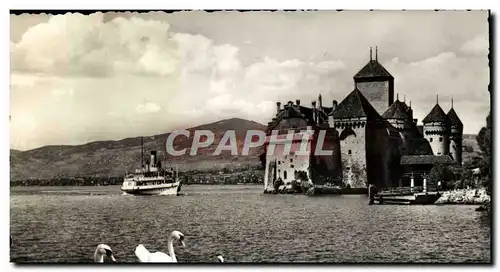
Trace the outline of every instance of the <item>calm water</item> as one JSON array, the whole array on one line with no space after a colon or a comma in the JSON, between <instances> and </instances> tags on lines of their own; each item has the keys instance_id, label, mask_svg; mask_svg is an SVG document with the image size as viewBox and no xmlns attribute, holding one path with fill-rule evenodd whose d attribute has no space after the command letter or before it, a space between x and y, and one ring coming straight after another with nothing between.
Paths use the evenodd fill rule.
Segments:
<instances>
[{"instance_id":1,"label":"calm water","mask_svg":"<svg viewBox=\"0 0 500 272\"><path fill-rule=\"evenodd\" d=\"M141 242L150 250L167 252L167 237L172 230L180 230L186 237L186 248L174 248L180 262L216 262L216 255L222 254L228 262L490 262L490 221L483 213L475 212L476 206L421 206L367 205L367 196L334 196L314 197L287 195L262 195L262 186L215 186L183 186L184 196L174 197L122 196L118 186L94 187L53 187L11 188L11 235L14 241L10 254L12 262L60 262L67 263L92 261L96 244L105 243L111 246L118 261L135 262L134 248Z\"/></svg>"}]
</instances>

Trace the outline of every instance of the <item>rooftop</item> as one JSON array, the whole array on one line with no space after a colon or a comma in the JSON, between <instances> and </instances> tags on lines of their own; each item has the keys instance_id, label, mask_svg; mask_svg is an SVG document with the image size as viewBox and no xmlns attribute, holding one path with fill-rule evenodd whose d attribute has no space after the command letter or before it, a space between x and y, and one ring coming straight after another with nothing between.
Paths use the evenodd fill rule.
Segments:
<instances>
[{"instance_id":1,"label":"rooftop","mask_svg":"<svg viewBox=\"0 0 500 272\"><path fill-rule=\"evenodd\" d=\"M356 88L337 106L336 110L329 114L337 119L346 118L367 117L369 119L378 119L381 117L378 113L360 91Z\"/></svg>"},{"instance_id":2,"label":"rooftop","mask_svg":"<svg viewBox=\"0 0 500 272\"><path fill-rule=\"evenodd\" d=\"M460 119L457 114L453 108L451 108L447 115L450 121L451 125L457 125L461 127L463 126L463 125Z\"/></svg>"},{"instance_id":3,"label":"rooftop","mask_svg":"<svg viewBox=\"0 0 500 272\"><path fill-rule=\"evenodd\" d=\"M386 119L397 119L408 120L410 117L408 113L409 109L409 108L405 103L398 100L397 100L383 113L382 117Z\"/></svg>"},{"instance_id":4,"label":"rooftop","mask_svg":"<svg viewBox=\"0 0 500 272\"><path fill-rule=\"evenodd\" d=\"M405 155L407 156L402 156L401 159L400 164L403 165L424 165L445 164L450 165L455 163L451 157L447 155L438 155L440 156L432 155Z\"/></svg>"},{"instance_id":5,"label":"rooftop","mask_svg":"<svg viewBox=\"0 0 500 272\"><path fill-rule=\"evenodd\" d=\"M393 79L393 76L376 60L370 60L354 77L355 81L356 79L371 78L382 77L389 78Z\"/></svg>"},{"instance_id":6,"label":"rooftop","mask_svg":"<svg viewBox=\"0 0 500 272\"><path fill-rule=\"evenodd\" d=\"M450 121L448 117L439 105L440 104L436 104L430 112L422 121L423 123L438 122L449 123Z\"/></svg>"}]
</instances>

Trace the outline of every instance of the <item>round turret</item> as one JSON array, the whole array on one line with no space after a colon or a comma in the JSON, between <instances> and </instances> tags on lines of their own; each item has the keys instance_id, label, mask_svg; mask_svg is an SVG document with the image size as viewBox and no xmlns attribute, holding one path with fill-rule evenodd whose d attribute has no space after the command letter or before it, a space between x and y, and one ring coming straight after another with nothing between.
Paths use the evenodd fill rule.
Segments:
<instances>
[{"instance_id":1,"label":"round turret","mask_svg":"<svg viewBox=\"0 0 500 272\"><path fill-rule=\"evenodd\" d=\"M427 139L432 149L434 155L449 155L450 139L450 121L448 117L439 105L437 104L431 111L423 120L423 135L425 139Z\"/></svg>"},{"instance_id":2,"label":"round turret","mask_svg":"<svg viewBox=\"0 0 500 272\"><path fill-rule=\"evenodd\" d=\"M463 129L463 125L461 121L453 108L453 99L452 101L452 107L447 115L450 121L450 153L457 164L462 165L462 143Z\"/></svg>"}]
</instances>

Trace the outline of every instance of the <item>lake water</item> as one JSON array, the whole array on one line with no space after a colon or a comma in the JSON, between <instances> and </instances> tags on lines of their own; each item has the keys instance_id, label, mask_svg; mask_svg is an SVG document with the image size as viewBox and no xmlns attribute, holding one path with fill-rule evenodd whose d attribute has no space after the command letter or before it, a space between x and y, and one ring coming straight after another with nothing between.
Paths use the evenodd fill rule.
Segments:
<instances>
[{"instance_id":1,"label":"lake water","mask_svg":"<svg viewBox=\"0 0 500 272\"><path fill-rule=\"evenodd\" d=\"M216 262L216 256L221 253L227 262L371 262L383 263L392 262L490 262L490 220L484 213L474 212L475 206L454 205L450 206L420 206L370 205L366 196L338 196L262 195L262 186L252 185L192 185L182 187L183 196L174 197L148 196L122 196L118 186L92 187L23 187L11 188L11 211L10 232L14 243L11 248L10 257L12 262L56 262L67 263L92 262L95 248L100 243L108 244L114 250L116 259L121 262L138 262L133 251L140 242L150 250L167 252L167 237L172 230L180 230L185 236L186 248L174 247L179 262Z\"/></svg>"}]
</instances>

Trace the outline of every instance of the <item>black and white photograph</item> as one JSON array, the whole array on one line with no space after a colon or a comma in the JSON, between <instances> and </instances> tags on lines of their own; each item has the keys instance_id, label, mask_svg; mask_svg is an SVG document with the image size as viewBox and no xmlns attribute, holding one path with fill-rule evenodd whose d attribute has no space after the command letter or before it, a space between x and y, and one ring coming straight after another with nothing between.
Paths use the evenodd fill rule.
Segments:
<instances>
[{"instance_id":1,"label":"black and white photograph","mask_svg":"<svg viewBox=\"0 0 500 272\"><path fill-rule=\"evenodd\" d=\"M492 127L493 62L492 33L494 13L489 10L359 10L80 10L9 10L9 32L9 202L10 262L17 264L71 264L192 263L214 265L253 264L493 264L492 194L493 172Z\"/></svg>"}]
</instances>

